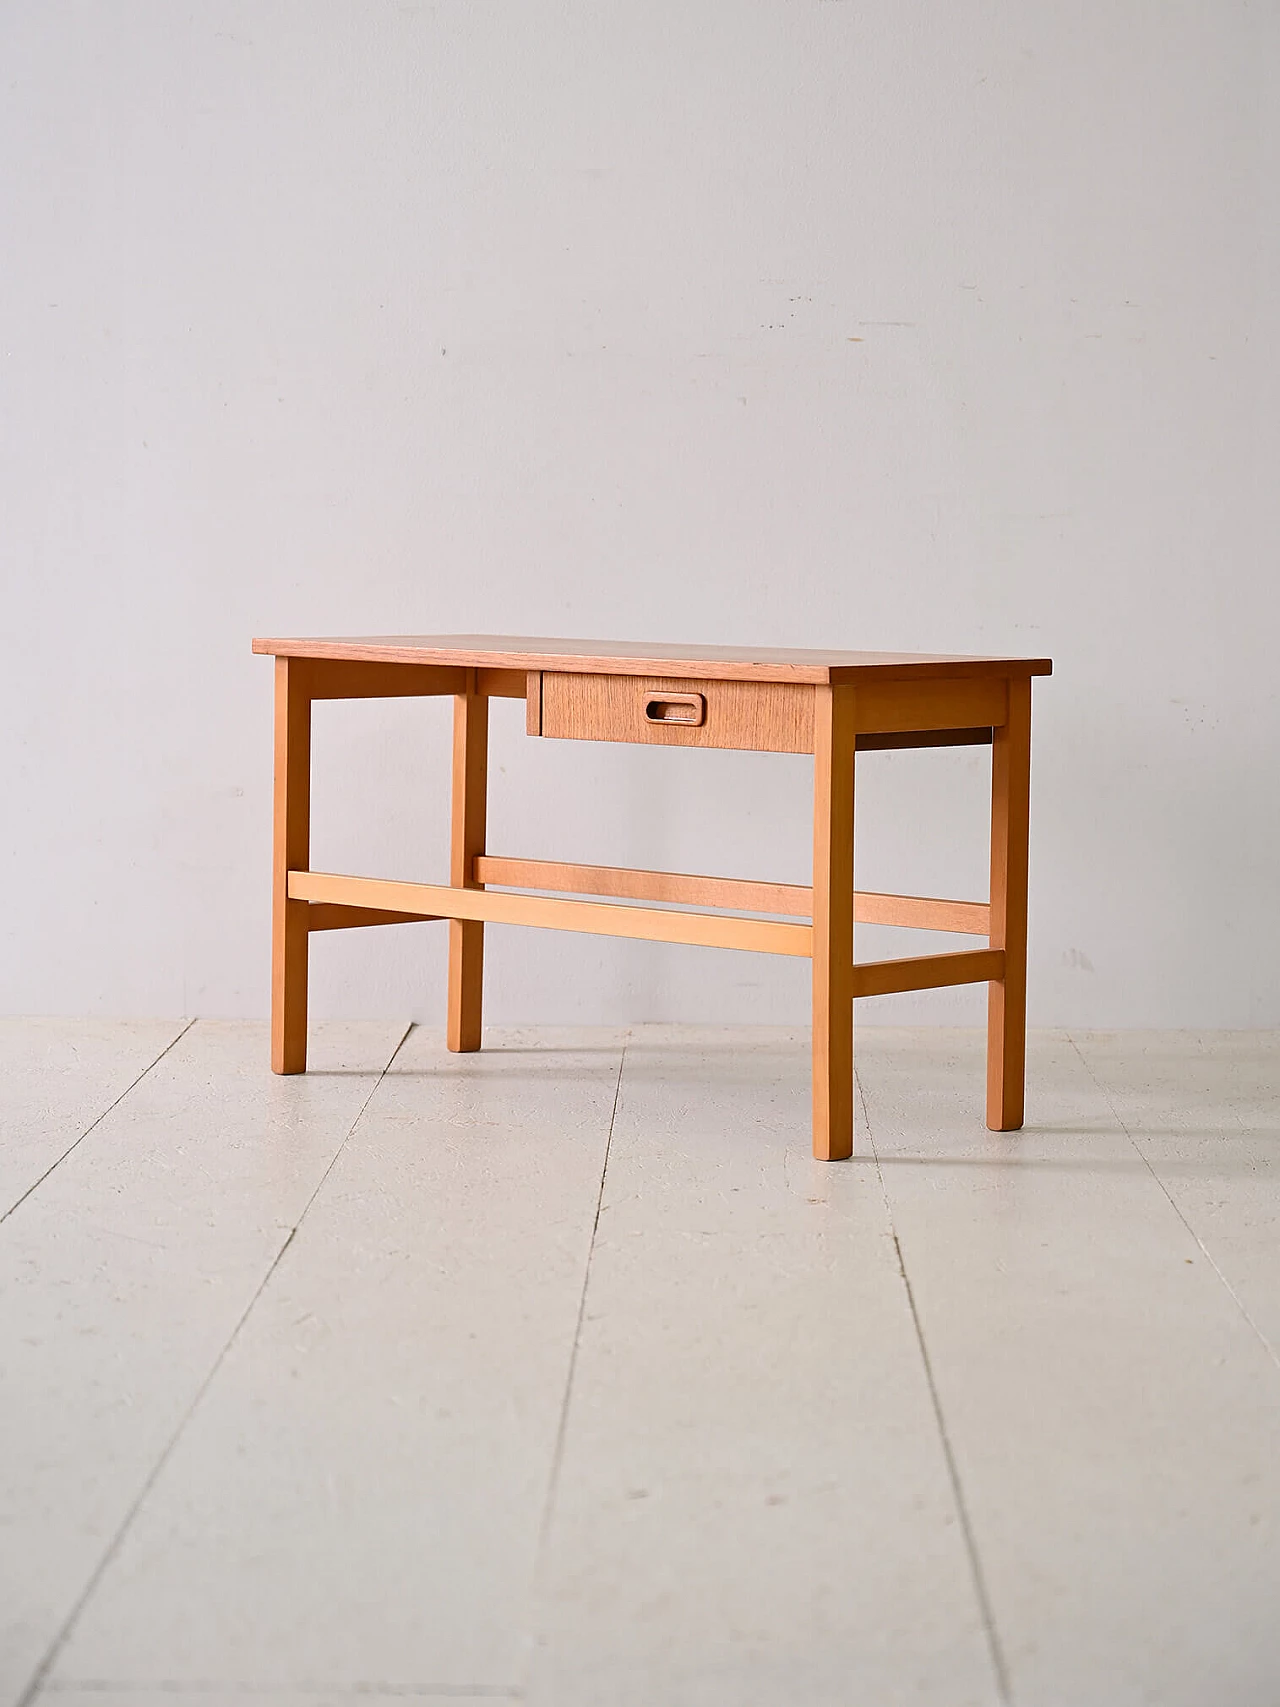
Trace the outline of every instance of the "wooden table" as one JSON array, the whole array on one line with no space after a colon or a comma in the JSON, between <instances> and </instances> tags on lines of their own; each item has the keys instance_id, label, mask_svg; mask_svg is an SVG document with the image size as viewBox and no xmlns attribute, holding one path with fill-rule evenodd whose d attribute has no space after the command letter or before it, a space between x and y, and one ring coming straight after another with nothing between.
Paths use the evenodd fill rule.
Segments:
<instances>
[{"instance_id":1,"label":"wooden table","mask_svg":"<svg viewBox=\"0 0 1280 1707\"><path fill-rule=\"evenodd\" d=\"M253 650L276 656L272 1065L279 1074L306 1069L308 938L316 930L440 919L449 921L447 1044L455 1052L480 1048L484 922L488 921L806 957L812 959L813 1150L823 1160L850 1156L853 1131L853 997L977 982L989 985L987 1123L993 1130L1016 1130L1023 1122L1031 677L1051 673L1050 660L648 644L465 635L254 640ZM485 837L488 700L494 697L525 698L529 736L812 754L814 758L813 879L810 887L490 855ZM451 867L447 886L314 872L309 861L310 711L312 700L448 694L454 698ZM859 750L992 744L991 882L988 903L857 892L853 882L854 759ZM911 958L855 963L854 920L964 933L986 938L987 947ZM633 903L682 903L700 910L673 910ZM705 908L779 916L745 919Z\"/></svg>"}]
</instances>

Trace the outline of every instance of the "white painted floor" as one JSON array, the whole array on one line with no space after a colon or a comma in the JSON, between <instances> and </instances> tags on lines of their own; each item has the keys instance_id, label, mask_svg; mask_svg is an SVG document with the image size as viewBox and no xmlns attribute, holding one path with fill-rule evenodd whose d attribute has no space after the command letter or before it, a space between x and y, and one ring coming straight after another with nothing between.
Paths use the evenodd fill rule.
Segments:
<instances>
[{"instance_id":1,"label":"white painted floor","mask_svg":"<svg viewBox=\"0 0 1280 1707\"><path fill-rule=\"evenodd\" d=\"M1028 1127L999 1136L982 1128L982 1038L970 1032L859 1030L860 1156L825 1167L809 1159L806 1038L774 1031L501 1032L481 1056L449 1057L432 1031L384 1023L318 1026L307 1078L273 1079L260 1025L0 1021L0 1703L109 1707L198 1700L210 1707L511 1700L552 1707L1277 1707L1280 1692L1280 1034L1037 1035L1031 1049Z\"/></svg>"}]
</instances>

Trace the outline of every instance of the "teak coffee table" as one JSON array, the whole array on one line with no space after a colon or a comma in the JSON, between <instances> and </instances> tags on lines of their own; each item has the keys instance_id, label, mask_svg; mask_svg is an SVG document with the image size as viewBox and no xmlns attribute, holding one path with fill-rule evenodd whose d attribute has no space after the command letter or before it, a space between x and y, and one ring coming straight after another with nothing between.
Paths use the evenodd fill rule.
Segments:
<instances>
[{"instance_id":1,"label":"teak coffee table","mask_svg":"<svg viewBox=\"0 0 1280 1707\"><path fill-rule=\"evenodd\" d=\"M813 1152L821 1160L853 1153L853 997L979 982L989 985L987 1123L993 1130L1016 1130L1023 1122L1031 677L1051 673L1050 660L648 644L463 635L254 640L253 650L276 657L272 1065L277 1074L306 1071L308 935L317 930L439 919L449 920L447 1044L455 1052L480 1048L484 925L486 921L807 957L813 961ZM514 858L486 852L487 701L493 696L525 699L530 736L814 755L813 881L811 887ZM454 695L451 867L447 886L322 873L309 870L310 709L313 699ZM991 878L989 903L856 892L853 885L854 759L858 750L992 744ZM985 936L984 948L894 960L854 962L854 920ZM779 915L764 919L618 903L618 898ZM513 892L535 890L611 898L606 902Z\"/></svg>"}]
</instances>

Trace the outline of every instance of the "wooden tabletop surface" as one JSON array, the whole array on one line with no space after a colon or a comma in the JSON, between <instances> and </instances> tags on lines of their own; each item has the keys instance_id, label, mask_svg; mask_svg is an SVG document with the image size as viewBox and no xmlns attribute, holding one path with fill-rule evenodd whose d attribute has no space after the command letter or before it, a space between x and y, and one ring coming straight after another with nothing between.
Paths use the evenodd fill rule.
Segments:
<instances>
[{"instance_id":1,"label":"wooden tabletop surface","mask_svg":"<svg viewBox=\"0 0 1280 1707\"><path fill-rule=\"evenodd\" d=\"M284 656L604 674L819 683L854 681L858 679L1049 675L1052 667L1050 659L614 641L490 635L406 635L353 637L255 638L253 652Z\"/></svg>"}]
</instances>

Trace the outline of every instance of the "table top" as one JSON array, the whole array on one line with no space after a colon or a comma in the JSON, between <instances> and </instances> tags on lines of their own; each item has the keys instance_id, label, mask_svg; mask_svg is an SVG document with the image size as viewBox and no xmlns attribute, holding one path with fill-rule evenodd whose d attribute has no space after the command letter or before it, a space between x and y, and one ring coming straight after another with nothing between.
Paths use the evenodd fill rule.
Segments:
<instances>
[{"instance_id":1,"label":"table top","mask_svg":"<svg viewBox=\"0 0 1280 1707\"><path fill-rule=\"evenodd\" d=\"M487 635L410 635L355 637L254 638L253 652L279 656L601 674L637 675L826 684L876 677L902 679L1049 675L1053 666L1050 659L636 642Z\"/></svg>"}]
</instances>

